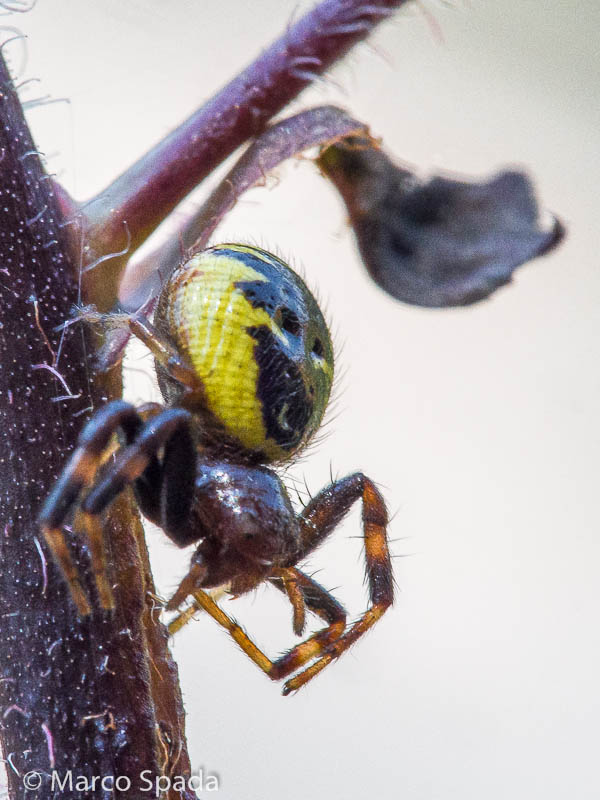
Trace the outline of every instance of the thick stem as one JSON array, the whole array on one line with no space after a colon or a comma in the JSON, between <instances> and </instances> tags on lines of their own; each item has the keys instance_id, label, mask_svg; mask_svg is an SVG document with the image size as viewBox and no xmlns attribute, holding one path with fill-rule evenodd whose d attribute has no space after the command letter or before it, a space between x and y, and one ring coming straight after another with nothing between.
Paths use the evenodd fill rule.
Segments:
<instances>
[{"instance_id":1,"label":"thick stem","mask_svg":"<svg viewBox=\"0 0 600 800\"><path fill-rule=\"evenodd\" d=\"M168 654L164 632L150 612L152 586L141 526L132 514L128 498L122 498L108 522L118 593L118 612L112 617L96 614L86 621L78 618L63 580L44 547L36 522L38 509L75 443L80 426L93 408L120 390L120 375L99 381L89 369L90 344L83 329L72 327L64 337L56 330L79 297L74 277L78 256L68 241L51 184L42 168L4 62L0 58L0 189L3 199L0 215L0 524L0 737L8 766L10 798L31 797L23 778L32 771L40 773L39 797L106 797L108 793L99 787L87 792L51 789L52 769L60 775L127 776L137 785L142 768L158 774L178 757L177 773L189 770L182 727L182 710L175 669ZM76 547L85 570L88 558Z\"/></svg>"}]
</instances>

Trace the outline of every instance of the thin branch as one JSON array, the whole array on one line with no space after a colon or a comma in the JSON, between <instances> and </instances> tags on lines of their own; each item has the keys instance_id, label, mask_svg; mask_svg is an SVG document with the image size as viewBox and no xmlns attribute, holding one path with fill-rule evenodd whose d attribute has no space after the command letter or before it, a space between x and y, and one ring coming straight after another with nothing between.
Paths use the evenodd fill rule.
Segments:
<instances>
[{"instance_id":1,"label":"thin branch","mask_svg":"<svg viewBox=\"0 0 600 800\"><path fill-rule=\"evenodd\" d=\"M179 202L240 145L263 130L268 121L315 79L322 75L355 44L365 38L378 23L386 19L409 0L325 0L294 24L239 75L224 87L210 100L111 184L83 206L89 229L90 260L121 248L123 244L123 221L126 220L131 237L131 252L135 251ZM118 283L127 259L112 259L101 275L89 273L87 297L101 310L107 310L116 297Z\"/></svg>"},{"instance_id":2,"label":"thin branch","mask_svg":"<svg viewBox=\"0 0 600 800\"><path fill-rule=\"evenodd\" d=\"M266 129L247 149L203 204L173 233L165 244L138 262L132 281L133 289L123 302L123 290L121 296L123 308L133 311L147 305L149 300L156 296L162 284L181 259L182 250L196 252L206 247L212 234L226 214L231 210L244 192L266 179L267 174L286 160L312 147L331 145L347 136L368 136L367 126L351 117L344 111L333 106L321 106L301 112L285 119Z\"/></svg>"}]
</instances>

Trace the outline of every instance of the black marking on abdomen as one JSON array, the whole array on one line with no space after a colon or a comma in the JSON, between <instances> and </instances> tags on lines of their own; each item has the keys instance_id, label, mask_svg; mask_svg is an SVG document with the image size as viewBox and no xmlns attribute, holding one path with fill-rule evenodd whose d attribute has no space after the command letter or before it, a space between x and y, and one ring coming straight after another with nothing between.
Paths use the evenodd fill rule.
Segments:
<instances>
[{"instance_id":1,"label":"black marking on abdomen","mask_svg":"<svg viewBox=\"0 0 600 800\"><path fill-rule=\"evenodd\" d=\"M281 348L281 344L270 330L264 326L252 326L245 329L256 341L254 353L259 372L257 386L257 396L261 403L263 419L267 436L273 439L282 449L291 450L300 445L313 411L313 403L307 392L301 373L298 367Z\"/></svg>"}]
</instances>

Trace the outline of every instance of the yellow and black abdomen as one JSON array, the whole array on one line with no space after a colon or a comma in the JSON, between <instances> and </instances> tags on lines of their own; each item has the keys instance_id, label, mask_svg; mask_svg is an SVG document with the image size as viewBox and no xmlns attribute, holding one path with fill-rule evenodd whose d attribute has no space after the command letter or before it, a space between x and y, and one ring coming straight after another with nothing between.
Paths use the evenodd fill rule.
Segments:
<instances>
[{"instance_id":1,"label":"yellow and black abdomen","mask_svg":"<svg viewBox=\"0 0 600 800\"><path fill-rule=\"evenodd\" d=\"M170 337L195 371L203 387L203 403L207 406L206 424L216 421L240 448L265 461L284 461L306 443L320 424L329 396L333 375L333 354L329 333L318 305L301 279L279 258L261 249L242 245L226 244L211 248L195 255L172 275L162 292L155 321Z\"/></svg>"}]
</instances>

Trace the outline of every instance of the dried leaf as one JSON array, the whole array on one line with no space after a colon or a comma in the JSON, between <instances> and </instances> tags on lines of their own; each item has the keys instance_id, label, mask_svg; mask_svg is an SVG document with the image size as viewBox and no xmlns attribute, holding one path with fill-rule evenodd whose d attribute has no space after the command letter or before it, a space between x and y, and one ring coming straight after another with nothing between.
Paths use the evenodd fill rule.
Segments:
<instances>
[{"instance_id":1,"label":"dried leaf","mask_svg":"<svg viewBox=\"0 0 600 800\"><path fill-rule=\"evenodd\" d=\"M556 218L548 228L542 228L530 178L519 171L504 171L483 182L469 182L437 176L423 184L409 171L398 167L368 140L353 138L325 149L319 159L319 166L338 188L347 206L363 260L371 276L380 287L397 299L419 306L438 307L467 305L488 297L495 289L511 280L513 271L522 264L553 249L563 238L564 228Z\"/></svg>"}]
</instances>

